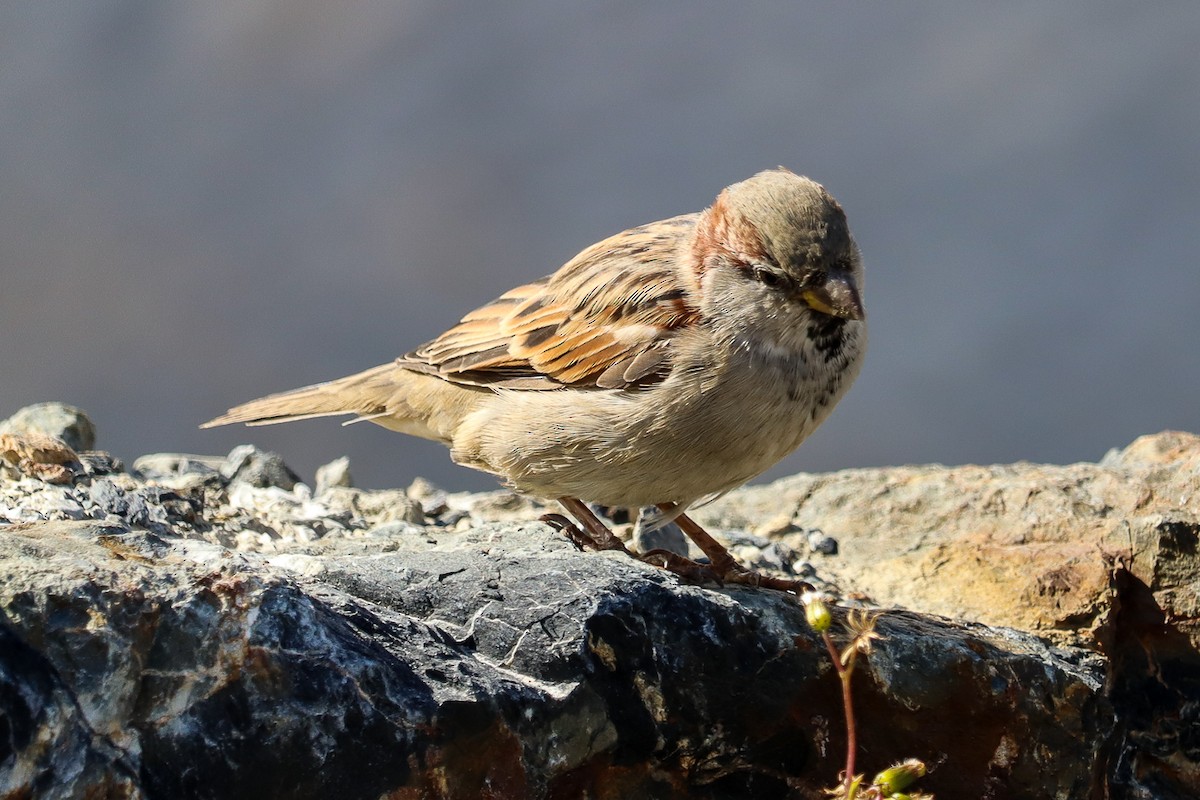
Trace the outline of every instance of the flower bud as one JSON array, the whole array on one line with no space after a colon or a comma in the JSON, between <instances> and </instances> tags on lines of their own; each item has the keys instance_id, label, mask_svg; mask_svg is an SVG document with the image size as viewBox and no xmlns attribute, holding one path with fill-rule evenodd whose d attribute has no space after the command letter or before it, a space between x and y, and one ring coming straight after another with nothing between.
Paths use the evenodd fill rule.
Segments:
<instances>
[{"instance_id":1,"label":"flower bud","mask_svg":"<svg viewBox=\"0 0 1200 800\"><path fill-rule=\"evenodd\" d=\"M876 775L873 781L873 785L878 786L884 795L893 796L907 788L927 773L923 762L915 759L909 759L884 770Z\"/></svg>"},{"instance_id":2,"label":"flower bud","mask_svg":"<svg viewBox=\"0 0 1200 800\"><path fill-rule=\"evenodd\" d=\"M832 623L832 614L823 599L817 594L806 595L802 600L804 602L807 622L814 631L822 633L828 630Z\"/></svg>"}]
</instances>

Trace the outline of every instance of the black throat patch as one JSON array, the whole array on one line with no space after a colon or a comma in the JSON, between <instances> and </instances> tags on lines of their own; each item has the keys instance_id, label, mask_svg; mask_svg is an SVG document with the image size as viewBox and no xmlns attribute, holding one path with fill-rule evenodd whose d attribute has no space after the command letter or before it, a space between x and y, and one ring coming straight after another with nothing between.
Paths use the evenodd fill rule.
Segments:
<instances>
[{"instance_id":1,"label":"black throat patch","mask_svg":"<svg viewBox=\"0 0 1200 800\"><path fill-rule=\"evenodd\" d=\"M807 337L816 353L821 355L827 364L836 359L841 353L844 343L844 332L845 320L833 316L820 315L809 322L807 329Z\"/></svg>"}]
</instances>

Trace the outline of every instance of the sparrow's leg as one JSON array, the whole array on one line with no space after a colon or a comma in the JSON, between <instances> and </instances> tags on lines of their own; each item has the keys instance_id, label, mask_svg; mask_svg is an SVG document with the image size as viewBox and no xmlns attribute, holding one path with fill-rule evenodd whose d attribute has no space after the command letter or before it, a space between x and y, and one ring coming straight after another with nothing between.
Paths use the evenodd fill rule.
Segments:
<instances>
[{"instance_id":1,"label":"sparrow's leg","mask_svg":"<svg viewBox=\"0 0 1200 800\"><path fill-rule=\"evenodd\" d=\"M546 514L540 519L561 532L580 549L609 550L618 550L634 558L677 574L686 579L697 582L719 582L719 578L711 568L670 551L656 549L641 555L634 553L599 520L583 502L565 497L558 500L583 526L584 531L559 514Z\"/></svg>"},{"instance_id":2,"label":"sparrow's leg","mask_svg":"<svg viewBox=\"0 0 1200 800\"><path fill-rule=\"evenodd\" d=\"M725 583L758 586L784 591L802 593L813 589L812 585L804 581L777 577L750 570L737 563L728 550L714 539L700 526L685 514L680 513L674 504L661 504L657 507L665 513L674 517L674 521L680 528L707 556L710 562L709 568L719 581Z\"/></svg>"},{"instance_id":3,"label":"sparrow's leg","mask_svg":"<svg viewBox=\"0 0 1200 800\"><path fill-rule=\"evenodd\" d=\"M679 510L677 504L667 503L657 505L665 516L673 520L679 527L701 550L709 560L712 571L723 580L726 575L734 571L743 569L735 560L727 549L710 536L705 530Z\"/></svg>"},{"instance_id":4,"label":"sparrow's leg","mask_svg":"<svg viewBox=\"0 0 1200 800\"><path fill-rule=\"evenodd\" d=\"M710 564L705 565L666 550L653 550L640 556L629 550L591 511L585 504L575 498L563 497L558 500L583 526L583 531L560 514L545 514L541 519L562 532L580 549L617 550L645 562L665 569L691 581L749 585L800 593L812 590L812 585L802 581L775 577L750 570L738 564L725 548L673 504L660 504L658 508L675 521L708 557Z\"/></svg>"}]
</instances>

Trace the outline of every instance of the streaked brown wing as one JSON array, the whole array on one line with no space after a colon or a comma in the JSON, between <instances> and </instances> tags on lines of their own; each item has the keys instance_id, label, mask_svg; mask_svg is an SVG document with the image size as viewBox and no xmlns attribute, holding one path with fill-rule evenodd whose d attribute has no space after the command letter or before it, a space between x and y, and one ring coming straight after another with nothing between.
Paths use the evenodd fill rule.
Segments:
<instances>
[{"instance_id":1,"label":"streaked brown wing","mask_svg":"<svg viewBox=\"0 0 1200 800\"><path fill-rule=\"evenodd\" d=\"M678 244L693 228L697 215L692 214L626 231L589 247L551 276L516 288L465 316L457 326L398 360L407 368L438 375L457 383L507 389L548 390L568 386L606 388L619 388L652 383L662 379L670 369L672 332L696 317L672 268Z\"/></svg>"}]
</instances>

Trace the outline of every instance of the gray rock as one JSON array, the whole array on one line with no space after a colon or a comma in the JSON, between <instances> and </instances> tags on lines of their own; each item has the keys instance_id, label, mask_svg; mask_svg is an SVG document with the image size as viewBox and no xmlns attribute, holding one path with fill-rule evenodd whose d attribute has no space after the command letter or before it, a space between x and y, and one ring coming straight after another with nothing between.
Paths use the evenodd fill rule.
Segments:
<instances>
[{"instance_id":1,"label":"gray rock","mask_svg":"<svg viewBox=\"0 0 1200 800\"><path fill-rule=\"evenodd\" d=\"M195 476L207 478L219 475L222 466L226 463L227 459L219 457L180 453L155 453L139 457L133 463L132 468L134 473L143 480L163 481L176 479L185 476Z\"/></svg>"},{"instance_id":2,"label":"gray rock","mask_svg":"<svg viewBox=\"0 0 1200 800\"><path fill-rule=\"evenodd\" d=\"M318 496L323 494L332 487L352 487L353 482L350 470L350 462L348 457L341 457L319 467L315 473L314 492Z\"/></svg>"},{"instance_id":3,"label":"gray rock","mask_svg":"<svg viewBox=\"0 0 1200 800\"><path fill-rule=\"evenodd\" d=\"M84 503L93 518L124 522L131 526L152 530L166 534L176 533L176 526L195 524L203 506L203 500L198 496L179 493L169 488L160 486L140 486L130 489L121 488L113 480L106 478L95 478L89 486L77 488L76 493L84 498Z\"/></svg>"},{"instance_id":4,"label":"gray rock","mask_svg":"<svg viewBox=\"0 0 1200 800\"><path fill-rule=\"evenodd\" d=\"M402 521L417 525L425 524L425 516L421 505L408 497L405 491L397 489L368 491L341 486L330 486L316 498L324 503L334 512L347 512L367 520L376 525L397 521Z\"/></svg>"},{"instance_id":5,"label":"gray rock","mask_svg":"<svg viewBox=\"0 0 1200 800\"><path fill-rule=\"evenodd\" d=\"M119 517L124 516L128 513L129 505L125 492L110 480L94 480L89 488L88 494L92 503L97 507L102 515L112 514Z\"/></svg>"},{"instance_id":6,"label":"gray rock","mask_svg":"<svg viewBox=\"0 0 1200 800\"><path fill-rule=\"evenodd\" d=\"M809 796L834 782L841 760L840 698L827 654L806 627L795 599L767 591L686 587L661 571L612 554L578 553L543 524L483 526L460 535L434 531L435 546L403 535L389 551L377 541L323 540L303 547L317 578L275 569L255 557L204 549L119 526L49 522L0 535L0 605L15 648L0 649L0 703L49 711L8 715L13 755L0 763L0 792L44 796L122 787L125 797L444 797L548 798L586 796L756 798ZM1114 724L1098 659L1080 651L1048 649L1034 638L895 612L886 616L857 693L864 750L878 767L908 755L946 763L922 784L945 797L974 797L998 790L1007 798L1085 797L1104 764L1105 742ZM41 763L41 790L33 791L34 774L11 765ZM38 743L64 742L53 754Z\"/></svg>"},{"instance_id":7,"label":"gray rock","mask_svg":"<svg viewBox=\"0 0 1200 800\"><path fill-rule=\"evenodd\" d=\"M690 541L675 522L662 523L658 518L657 508L640 509L635 523L632 538L632 544L637 552L644 553L654 550L664 550L686 557L690 556Z\"/></svg>"},{"instance_id":8,"label":"gray rock","mask_svg":"<svg viewBox=\"0 0 1200 800\"><path fill-rule=\"evenodd\" d=\"M813 529L807 532L807 541L811 552L822 555L832 556L838 554L838 543L835 538L826 534L819 529Z\"/></svg>"},{"instance_id":9,"label":"gray rock","mask_svg":"<svg viewBox=\"0 0 1200 800\"><path fill-rule=\"evenodd\" d=\"M76 699L74 692L45 654L27 642L21 633L0 616L0 726L5 732L0 748L0 790L4 797L55 798L140 798L145 796L136 765L121 748L93 728Z\"/></svg>"},{"instance_id":10,"label":"gray rock","mask_svg":"<svg viewBox=\"0 0 1200 800\"><path fill-rule=\"evenodd\" d=\"M286 490L291 490L300 480L298 475L289 468L279 454L260 450L252 445L241 445L232 449L220 469L220 474L230 482L243 482L251 486L261 488L274 486Z\"/></svg>"},{"instance_id":11,"label":"gray rock","mask_svg":"<svg viewBox=\"0 0 1200 800\"><path fill-rule=\"evenodd\" d=\"M737 531L719 531L720 535L736 558L743 564L754 569L787 573L789 576L800 577L794 573L792 565L802 560L802 553L790 545L780 540L774 540L762 535Z\"/></svg>"},{"instance_id":12,"label":"gray rock","mask_svg":"<svg viewBox=\"0 0 1200 800\"><path fill-rule=\"evenodd\" d=\"M85 472L89 475L109 475L123 472L125 468L123 462L109 453L102 451L85 451L77 454Z\"/></svg>"},{"instance_id":13,"label":"gray rock","mask_svg":"<svg viewBox=\"0 0 1200 800\"><path fill-rule=\"evenodd\" d=\"M0 422L0 434L7 433L19 434L28 433L40 433L58 438L75 451L85 451L95 449L96 433L94 424L83 410L58 402L46 402L23 407L11 416Z\"/></svg>"},{"instance_id":14,"label":"gray rock","mask_svg":"<svg viewBox=\"0 0 1200 800\"><path fill-rule=\"evenodd\" d=\"M421 505L423 514L431 518L439 517L449 510L448 497L447 493L423 478L417 477L406 490L406 494Z\"/></svg>"},{"instance_id":15,"label":"gray rock","mask_svg":"<svg viewBox=\"0 0 1200 800\"><path fill-rule=\"evenodd\" d=\"M507 493L450 496L431 488L372 492L334 485L315 498L302 483L289 489L210 474L201 480L148 466L145 474L80 475L67 486L10 470L0 482L0 797L481 797L818 797L840 770L843 727L836 676L794 598L767 591L682 585L671 575L616 554L581 553L535 519L547 508ZM850 602L908 606L885 614L855 683L863 771L872 772L899 758L919 757L935 767L920 786L943 797L1190 797L1200 765L1199 555L1200 436L1172 433L1140 439L1098 465L900 468L799 476L732 494L694 515L748 564L790 568L826 591L832 574ZM816 521L839 541L839 556L803 562ZM442 507L429 521L418 496Z\"/></svg>"}]
</instances>

